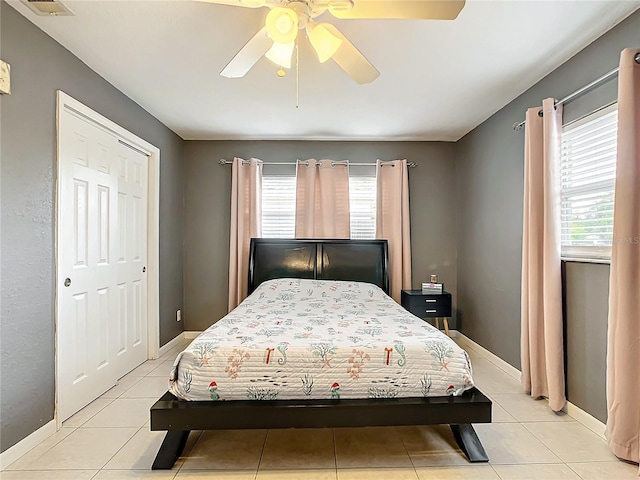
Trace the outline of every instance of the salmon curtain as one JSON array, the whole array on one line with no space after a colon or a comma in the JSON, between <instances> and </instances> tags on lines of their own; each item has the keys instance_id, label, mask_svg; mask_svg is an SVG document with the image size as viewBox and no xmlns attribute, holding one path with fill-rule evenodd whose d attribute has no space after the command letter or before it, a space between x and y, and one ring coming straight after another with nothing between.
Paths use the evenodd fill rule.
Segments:
<instances>
[{"instance_id":1,"label":"salmon curtain","mask_svg":"<svg viewBox=\"0 0 640 480\"><path fill-rule=\"evenodd\" d=\"M625 49L621 55L618 85L618 135L612 253L610 275L607 364L607 398L608 414L606 434L611 450L617 457L637 463L640 457L640 375L637 370L640 366L640 49Z\"/></svg>"},{"instance_id":2,"label":"salmon curtain","mask_svg":"<svg viewBox=\"0 0 640 480\"><path fill-rule=\"evenodd\" d=\"M348 164L344 162L336 162L329 160L318 160L312 159L307 161L298 161L296 169L296 203L295 234L296 238L333 238L350 239L349 171Z\"/></svg>"},{"instance_id":3,"label":"salmon curtain","mask_svg":"<svg viewBox=\"0 0 640 480\"><path fill-rule=\"evenodd\" d=\"M250 238L261 236L262 197L262 161L252 158L248 161L238 158L234 158L232 168L231 214L230 237L229 288L228 311L232 310L247 296L248 286L248 267Z\"/></svg>"},{"instance_id":4,"label":"salmon curtain","mask_svg":"<svg viewBox=\"0 0 640 480\"><path fill-rule=\"evenodd\" d=\"M554 99L543 100L542 115L539 107L529 109L526 114L523 231L521 310L521 349L522 383L524 390L534 398L547 397L552 410L560 411L566 404L563 345L563 324L560 245L560 154L562 115L562 106L554 107Z\"/></svg>"},{"instance_id":5,"label":"salmon curtain","mask_svg":"<svg viewBox=\"0 0 640 480\"><path fill-rule=\"evenodd\" d=\"M411 252L409 196L408 167L406 160L397 160L389 162L383 162L378 159L376 167L377 187L376 220L376 238L387 239L389 252L390 288L391 297L400 304L401 298L401 289L411 289Z\"/></svg>"}]
</instances>

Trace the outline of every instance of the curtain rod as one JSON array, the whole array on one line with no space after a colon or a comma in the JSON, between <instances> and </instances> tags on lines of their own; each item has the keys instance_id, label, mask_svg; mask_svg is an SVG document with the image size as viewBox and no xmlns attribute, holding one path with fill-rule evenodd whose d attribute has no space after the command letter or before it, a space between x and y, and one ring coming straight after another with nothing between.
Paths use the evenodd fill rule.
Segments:
<instances>
[{"instance_id":1,"label":"curtain rod","mask_svg":"<svg viewBox=\"0 0 640 480\"><path fill-rule=\"evenodd\" d=\"M352 163L348 161L333 161L332 164L344 165L353 166L376 166L378 163ZM267 162L261 161L267 165L296 165L292 162ZM221 158L218 163L221 165L229 165L233 163L233 161L226 160ZM414 162L407 162L407 166L410 168L414 168L418 165ZM382 161L382 167L387 163L392 161ZM247 159L243 161L248 162Z\"/></svg>"},{"instance_id":2,"label":"curtain rod","mask_svg":"<svg viewBox=\"0 0 640 480\"><path fill-rule=\"evenodd\" d=\"M572 101L596 87L607 82L617 76L619 72L619 68L615 68L583 87L577 90L571 94L554 103L554 106L563 105ZM526 123L526 120L513 124L513 130L520 131ZM640 52L635 57L636 63L640 64Z\"/></svg>"}]
</instances>

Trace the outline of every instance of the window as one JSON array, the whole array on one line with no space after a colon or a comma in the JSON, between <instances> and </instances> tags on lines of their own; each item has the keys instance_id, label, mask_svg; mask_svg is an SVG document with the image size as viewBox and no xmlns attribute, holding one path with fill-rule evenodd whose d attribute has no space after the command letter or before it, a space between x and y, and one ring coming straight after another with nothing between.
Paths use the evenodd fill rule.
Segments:
<instances>
[{"instance_id":1,"label":"window","mask_svg":"<svg viewBox=\"0 0 640 480\"><path fill-rule=\"evenodd\" d=\"M262 187L262 236L266 238L295 238L295 210L296 176L263 176Z\"/></svg>"},{"instance_id":2,"label":"window","mask_svg":"<svg viewBox=\"0 0 640 480\"><path fill-rule=\"evenodd\" d=\"M563 128L562 139L561 182L561 237L562 257L600 260L610 259L613 236L613 217L616 159L617 127L617 105L612 105Z\"/></svg>"},{"instance_id":3,"label":"window","mask_svg":"<svg viewBox=\"0 0 640 480\"><path fill-rule=\"evenodd\" d=\"M349 181L350 211L350 227L352 239L375 239L376 199L376 176L350 176Z\"/></svg>"},{"instance_id":4,"label":"window","mask_svg":"<svg viewBox=\"0 0 640 480\"><path fill-rule=\"evenodd\" d=\"M296 176L286 176L264 175L262 186L262 235L266 238L295 238L295 206ZM356 239L375 239L376 195L376 176L351 176L349 180L350 198L351 238Z\"/></svg>"}]
</instances>

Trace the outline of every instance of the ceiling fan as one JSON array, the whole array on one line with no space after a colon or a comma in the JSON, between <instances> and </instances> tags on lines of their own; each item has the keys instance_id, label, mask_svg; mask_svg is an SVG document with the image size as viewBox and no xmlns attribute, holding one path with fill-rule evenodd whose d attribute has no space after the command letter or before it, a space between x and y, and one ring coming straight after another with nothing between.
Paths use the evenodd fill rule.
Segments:
<instances>
[{"instance_id":1,"label":"ceiling fan","mask_svg":"<svg viewBox=\"0 0 640 480\"><path fill-rule=\"evenodd\" d=\"M331 23L317 23L313 20L327 11L338 19L427 19L454 20L465 5L465 0L206 0L199 0L210 3L252 8L265 7L269 9L264 27L252 37L223 69L221 75L228 78L236 78L243 77L263 55L280 67L279 75L284 75L282 68L291 68L291 60L300 30L306 30L307 36L321 64L332 58L357 84L366 84L376 79L381 74L342 33Z\"/></svg>"}]
</instances>

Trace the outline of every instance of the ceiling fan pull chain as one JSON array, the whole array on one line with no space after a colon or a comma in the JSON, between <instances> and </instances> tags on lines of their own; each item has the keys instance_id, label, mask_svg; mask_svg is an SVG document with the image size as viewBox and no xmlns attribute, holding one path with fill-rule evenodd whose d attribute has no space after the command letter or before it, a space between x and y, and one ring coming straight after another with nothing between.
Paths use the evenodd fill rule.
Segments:
<instances>
[{"instance_id":1,"label":"ceiling fan pull chain","mask_svg":"<svg viewBox=\"0 0 640 480\"><path fill-rule=\"evenodd\" d=\"M300 108L299 107L299 34L296 38L296 109Z\"/></svg>"}]
</instances>

